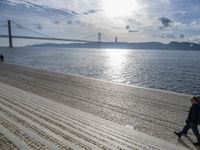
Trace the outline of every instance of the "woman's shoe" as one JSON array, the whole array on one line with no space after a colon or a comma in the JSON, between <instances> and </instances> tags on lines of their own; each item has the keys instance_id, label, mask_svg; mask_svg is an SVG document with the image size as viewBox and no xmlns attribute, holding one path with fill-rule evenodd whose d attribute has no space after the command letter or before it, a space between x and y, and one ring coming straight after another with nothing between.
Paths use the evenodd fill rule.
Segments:
<instances>
[{"instance_id":1,"label":"woman's shoe","mask_svg":"<svg viewBox=\"0 0 200 150\"><path fill-rule=\"evenodd\" d=\"M175 131L174 132L175 136L176 134L179 138L183 135L182 134Z\"/></svg>"},{"instance_id":2,"label":"woman's shoe","mask_svg":"<svg viewBox=\"0 0 200 150\"><path fill-rule=\"evenodd\" d=\"M200 146L200 143L198 142L192 144L195 146Z\"/></svg>"}]
</instances>

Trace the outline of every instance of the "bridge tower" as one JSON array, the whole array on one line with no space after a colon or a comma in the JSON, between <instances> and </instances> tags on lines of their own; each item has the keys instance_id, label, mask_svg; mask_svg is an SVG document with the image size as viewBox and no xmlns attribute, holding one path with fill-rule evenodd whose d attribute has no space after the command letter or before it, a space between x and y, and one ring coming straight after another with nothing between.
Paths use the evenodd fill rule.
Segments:
<instances>
[{"instance_id":1,"label":"bridge tower","mask_svg":"<svg viewBox=\"0 0 200 150\"><path fill-rule=\"evenodd\" d=\"M101 33L99 31L98 36L98 42L101 43Z\"/></svg>"},{"instance_id":2,"label":"bridge tower","mask_svg":"<svg viewBox=\"0 0 200 150\"><path fill-rule=\"evenodd\" d=\"M115 43L119 42L118 41L118 37L116 35L115 39Z\"/></svg>"},{"instance_id":3,"label":"bridge tower","mask_svg":"<svg viewBox=\"0 0 200 150\"><path fill-rule=\"evenodd\" d=\"M11 22L12 21L8 20L8 27L9 41L9 48L13 48L12 35L11 26Z\"/></svg>"}]
</instances>

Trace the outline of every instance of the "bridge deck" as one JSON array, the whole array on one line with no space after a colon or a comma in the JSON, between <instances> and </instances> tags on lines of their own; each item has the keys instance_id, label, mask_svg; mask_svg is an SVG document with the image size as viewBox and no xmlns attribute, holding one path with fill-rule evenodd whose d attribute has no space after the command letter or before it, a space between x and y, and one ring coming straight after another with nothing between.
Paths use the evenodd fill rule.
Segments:
<instances>
[{"instance_id":1,"label":"bridge deck","mask_svg":"<svg viewBox=\"0 0 200 150\"><path fill-rule=\"evenodd\" d=\"M93 43L97 43L97 41L86 40L80 39L70 39L64 38L66 39L62 38L50 37L40 37L26 36L20 36L12 35L12 38L21 39L29 39L42 40L55 41L59 41L74 42L86 42ZM9 38L9 36L7 35L0 35L0 38Z\"/></svg>"}]
</instances>

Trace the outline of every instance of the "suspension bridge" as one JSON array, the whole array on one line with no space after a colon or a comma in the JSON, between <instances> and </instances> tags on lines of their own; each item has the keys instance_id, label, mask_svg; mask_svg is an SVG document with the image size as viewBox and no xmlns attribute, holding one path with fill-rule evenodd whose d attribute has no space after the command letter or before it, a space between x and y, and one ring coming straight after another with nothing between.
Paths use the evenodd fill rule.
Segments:
<instances>
[{"instance_id":1,"label":"suspension bridge","mask_svg":"<svg viewBox=\"0 0 200 150\"><path fill-rule=\"evenodd\" d=\"M83 37L79 39L66 38L62 38L54 37L44 34L38 32L24 26L13 21L11 25L11 20L7 20L5 25L5 22L0 22L1 24L4 23L4 27L6 27L7 25L8 33L7 35L0 34L0 38L8 38L9 40L9 47L12 48L13 48L13 39L28 39L39 40L56 41L73 42L90 43L100 43L102 42L102 38L103 36L105 40L106 39L107 42L112 42L112 40L111 40L101 33L100 32L90 35L86 37ZM30 32L41 36L31 36L17 35L13 35L12 32L12 24L16 25L18 28L23 29ZM96 37L97 35L97 41L91 40L86 40L89 38ZM116 40L115 41L116 43Z\"/></svg>"}]
</instances>

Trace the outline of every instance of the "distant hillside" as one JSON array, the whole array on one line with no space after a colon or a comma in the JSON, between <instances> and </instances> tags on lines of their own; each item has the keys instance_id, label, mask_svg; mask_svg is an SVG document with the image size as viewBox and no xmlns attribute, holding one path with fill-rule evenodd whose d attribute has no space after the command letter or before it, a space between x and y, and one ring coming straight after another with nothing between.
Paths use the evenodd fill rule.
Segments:
<instances>
[{"instance_id":1,"label":"distant hillside","mask_svg":"<svg viewBox=\"0 0 200 150\"><path fill-rule=\"evenodd\" d=\"M161 43L157 42L148 42L130 43L113 43L107 42L97 43L99 42L93 43L79 43L61 44L51 44L51 43L36 45L32 45L30 46L39 47L61 47L78 48L114 48L137 49L147 49L164 50L191 50L200 51L200 44L193 43L187 42L178 42L174 41L176 42L171 42L168 44Z\"/></svg>"}]
</instances>

